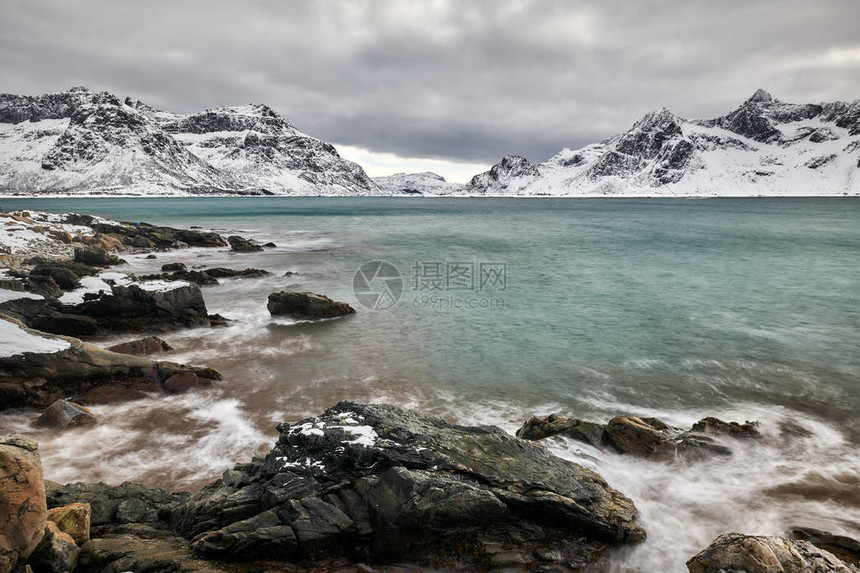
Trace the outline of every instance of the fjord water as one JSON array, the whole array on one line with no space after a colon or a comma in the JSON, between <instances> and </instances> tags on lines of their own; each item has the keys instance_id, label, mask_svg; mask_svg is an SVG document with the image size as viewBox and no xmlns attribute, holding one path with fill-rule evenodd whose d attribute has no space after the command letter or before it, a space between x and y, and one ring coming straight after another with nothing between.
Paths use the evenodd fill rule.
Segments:
<instances>
[{"instance_id":1,"label":"fjord water","mask_svg":"<svg viewBox=\"0 0 860 573\"><path fill-rule=\"evenodd\" d=\"M177 250L147 261L143 255L127 256L129 269L141 274L178 260L190 266L258 267L273 272L263 279L231 279L203 289L208 308L234 320L228 328L194 329L164 335L178 351L170 360L213 366L225 375L215 390L95 408L103 424L58 436L29 428L30 412L0 417L1 430L26 431L40 440L47 477L58 481L135 480L174 488L200 486L233 464L270 448L275 423L318 413L342 399L391 402L433 412L463 423L493 423L513 432L529 415L555 413L603 421L620 414L655 416L684 427L705 416L761 421L762 440L729 444L735 455L701 462L651 462L603 453L564 439L547 443L559 454L594 468L637 503L650 540L613 558L617 571L684 571L684 560L724 532L781 534L795 524L860 536L860 352L860 201L853 199L498 199L197 198L191 199L6 199L3 208L85 212L123 220L208 228L278 245L261 253L241 254L222 249ZM357 306L357 316L312 324L268 316L266 295L281 289L316 291ZM402 272L405 288L396 306L375 312L359 306L352 289L356 270L370 260L386 260ZM428 287L427 263L474 264L475 290ZM480 286L480 264L505 266L507 282Z\"/></svg>"}]
</instances>

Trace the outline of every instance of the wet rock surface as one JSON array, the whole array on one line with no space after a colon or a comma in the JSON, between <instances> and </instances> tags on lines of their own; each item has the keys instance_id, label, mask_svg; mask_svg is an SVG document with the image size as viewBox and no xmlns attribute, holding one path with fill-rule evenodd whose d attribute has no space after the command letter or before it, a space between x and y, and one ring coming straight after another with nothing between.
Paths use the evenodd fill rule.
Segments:
<instances>
[{"instance_id":1,"label":"wet rock surface","mask_svg":"<svg viewBox=\"0 0 860 573\"><path fill-rule=\"evenodd\" d=\"M326 296L309 292L302 292L283 291L269 295L267 307L271 315L285 315L297 318L310 320L332 318L354 314L355 310L346 303L335 301Z\"/></svg>"},{"instance_id":2,"label":"wet rock surface","mask_svg":"<svg viewBox=\"0 0 860 573\"><path fill-rule=\"evenodd\" d=\"M518 437L529 440L538 440L557 435L568 437L599 448L640 457L658 459L671 459L678 457L689 459L699 459L715 455L731 455L731 450L718 441L723 438L756 438L760 435L755 421L742 424L735 422L726 422L710 416L696 423L687 431L669 426L657 418L626 416L615 417L606 424L602 424L554 414L549 416L531 418L515 433Z\"/></svg>"},{"instance_id":3,"label":"wet rock surface","mask_svg":"<svg viewBox=\"0 0 860 573\"><path fill-rule=\"evenodd\" d=\"M229 236L227 240L232 250L238 252L259 252L263 250L263 247L255 242L237 235L235 236Z\"/></svg>"},{"instance_id":4,"label":"wet rock surface","mask_svg":"<svg viewBox=\"0 0 860 573\"><path fill-rule=\"evenodd\" d=\"M75 403L65 400L57 400L34 421L34 426L61 429L90 426L96 425L98 421L91 411Z\"/></svg>"},{"instance_id":5,"label":"wet rock surface","mask_svg":"<svg viewBox=\"0 0 860 573\"><path fill-rule=\"evenodd\" d=\"M172 351L173 349L166 341L158 337L152 336L121 343L110 347L107 350L118 353L139 356L161 355Z\"/></svg>"},{"instance_id":6,"label":"wet rock surface","mask_svg":"<svg viewBox=\"0 0 860 573\"><path fill-rule=\"evenodd\" d=\"M54 335L24 328L24 332L44 340L66 342L67 348L47 353L26 352L0 358L0 394L10 398L0 403L0 409L23 406L45 408L60 399L71 398L76 404L87 405L138 398L146 393L167 391L163 384L174 375L190 373L201 379L212 381L220 379L220 375L214 370L112 352L74 338ZM0 319L20 325L21 323L0 315Z\"/></svg>"},{"instance_id":7,"label":"wet rock surface","mask_svg":"<svg viewBox=\"0 0 860 573\"><path fill-rule=\"evenodd\" d=\"M219 284L218 279L239 277L258 278L271 274L267 271L262 269L247 268L239 270L220 267L196 270L188 270L184 268L179 269L173 265L165 265L162 270L166 267L171 267L177 269L170 272L164 272L160 274L145 275L139 278L143 280L161 279L175 281L186 281L194 283L200 286L210 286Z\"/></svg>"},{"instance_id":8,"label":"wet rock surface","mask_svg":"<svg viewBox=\"0 0 860 573\"><path fill-rule=\"evenodd\" d=\"M808 541L794 540L773 536L755 536L738 533L727 533L718 537L705 549L687 561L687 566L690 573L725 573L734 572L757 573L847 573L860 571L857 567L840 559L831 553L814 545Z\"/></svg>"},{"instance_id":9,"label":"wet rock surface","mask_svg":"<svg viewBox=\"0 0 860 573\"><path fill-rule=\"evenodd\" d=\"M642 541L646 534L636 522L637 512L631 501L608 486L597 473L555 457L540 446L514 438L496 428L458 426L437 418L395 407L342 402L316 418L279 426L279 441L270 454L226 472L223 478L165 511L171 524L191 541L196 552L213 558L246 559L303 559L344 556L354 559L393 560L468 559L478 566L483 543L495 542L510 551L494 553L496 561L508 563L535 562L538 549L544 557L558 554L560 562L597 544L620 545Z\"/></svg>"}]
</instances>

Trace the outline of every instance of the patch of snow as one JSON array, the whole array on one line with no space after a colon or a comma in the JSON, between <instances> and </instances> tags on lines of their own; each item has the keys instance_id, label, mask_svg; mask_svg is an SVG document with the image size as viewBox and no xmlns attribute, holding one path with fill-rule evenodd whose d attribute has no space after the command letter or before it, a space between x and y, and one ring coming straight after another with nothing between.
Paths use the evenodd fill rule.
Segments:
<instances>
[{"instance_id":1,"label":"patch of snow","mask_svg":"<svg viewBox=\"0 0 860 573\"><path fill-rule=\"evenodd\" d=\"M89 294L108 294L112 292L111 286L99 277L82 277L80 281L81 286L75 290L67 292L58 299L60 303L68 305L78 305L84 303L84 295Z\"/></svg>"},{"instance_id":2,"label":"patch of snow","mask_svg":"<svg viewBox=\"0 0 860 573\"><path fill-rule=\"evenodd\" d=\"M366 425L353 425L349 426L333 426L331 427L341 429L348 433L353 435L356 439L345 441L344 443L363 446L366 447L371 447L375 445L379 437L373 427Z\"/></svg>"},{"instance_id":3,"label":"patch of snow","mask_svg":"<svg viewBox=\"0 0 860 573\"><path fill-rule=\"evenodd\" d=\"M120 272L108 271L110 272L104 272L99 275L99 278L105 281L110 281L119 286L128 286L134 282L134 281L128 274Z\"/></svg>"},{"instance_id":4,"label":"patch of snow","mask_svg":"<svg viewBox=\"0 0 860 573\"><path fill-rule=\"evenodd\" d=\"M0 303L4 303L9 301L23 299L36 299L34 300L44 299L43 295L21 291L16 291L5 289L0 289Z\"/></svg>"},{"instance_id":5,"label":"patch of snow","mask_svg":"<svg viewBox=\"0 0 860 573\"><path fill-rule=\"evenodd\" d=\"M29 333L19 326L6 320L0 319L0 357L9 357L25 353L49 354L54 353L70 348L71 344L67 341L59 339L37 336Z\"/></svg>"},{"instance_id":6,"label":"patch of snow","mask_svg":"<svg viewBox=\"0 0 860 573\"><path fill-rule=\"evenodd\" d=\"M141 289L150 292L166 292L177 289L190 286L190 283L183 281L152 280L150 281L142 282L137 284Z\"/></svg>"}]
</instances>

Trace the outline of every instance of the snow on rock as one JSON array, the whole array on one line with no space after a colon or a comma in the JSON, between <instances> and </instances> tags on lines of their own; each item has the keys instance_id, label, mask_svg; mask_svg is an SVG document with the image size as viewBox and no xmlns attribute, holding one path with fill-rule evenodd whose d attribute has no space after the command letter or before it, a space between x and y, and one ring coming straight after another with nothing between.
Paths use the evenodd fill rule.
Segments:
<instances>
[{"instance_id":1,"label":"snow on rock","mask_svg":"<svg viewBox=\"0 0 860 573\"><path fill-rule=\"evenodd\" d=\"M111 286L100 277L84 277L80 279L80 287L74 290L65 293L57 300L61 303L67 305L77 305L82 304L85 300L85 295L96 297L103 294L109 294L113 292Z\"/></svg>"},{"instance_id":2,"label":"snow on rock","mask_svg":"<svg viewBox=\"0 0 860 573\"><path fill-rule=\"evenodd\" d=\"M22 291L16 291L0 288L0 304L14 300L27 299L31 299L40 300L45 298L41 295Z\"/></svg>"},{"instance_id":3,"label":"snow on rock","mask_svg":"<svg viewBox=\"0 0 860 573\"><path fill-rule=\"evenodd\" d=\"M9 357L26 353L35 353L42 354L55 353L70 348L71 344L68 341L53 337L39 336L32 334L13 322L0 318L0 357Z\"/></svg>"},{"instance_id":4,"label":"snow on rock","mask_svg":"<svg viewBox=\"0 0 860 573\"><path fill-rule=\"evenodd\" d=\"M430 172L422 172L420 173L400 173L388 176L378 177L373 179L381 192L387 195L450 195L462 191L464 185L446 181L443 176Z\"/></svg>"},{"instance_id":5,"label":"snow on rock","mask_svg":"<svg viewBox=\"0 0 860 573\"><path fill-rule=\"evenodd\" d=\"M154 280L143 282L137 284L141 289L150 292L166 292L177 289L190 286L190 283L183 281Z\"/></svg>"}]
</instances>

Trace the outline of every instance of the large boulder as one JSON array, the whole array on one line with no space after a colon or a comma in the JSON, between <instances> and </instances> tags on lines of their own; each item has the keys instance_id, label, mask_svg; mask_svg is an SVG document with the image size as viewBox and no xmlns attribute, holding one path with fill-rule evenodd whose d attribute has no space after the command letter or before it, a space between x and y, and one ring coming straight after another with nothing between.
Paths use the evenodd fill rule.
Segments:
<instances>
[{"instance_id":1,"label":"large boulder","mask_svg":"<svg viewBox=\"0 0 860 573\"><path fill-rule=\"evenodd\" d=\"M271 315L287 315L294 318L315 320L320 319L332 318L354 314L355 310L346 303L335 301L326 296L308 292L300 292L282 291L269 295L267 307Z\"/></svg>"},{"instance_id":2,"label":"large boulder","mask_svg":"<svg viewBox=\"0 0 860 573\"><path fill-rule=\"evenodd\" d=\"M596 542L619 545L641 542L645 536L632 501L610 487L596 472L556 457L540 445L514 438L496 427L460 426L432 416L393 406L342 402L318 417L279 426L279 442L267 456L224 473L224 477L166 511L172 526L189 538L200 555L221 559L322 559L344 556L354 559L397 560L408 556L410 561L430 563L451 557L478 567L489 546L505 547L530 562L538 548L560 564L575 561ZM496 550L498 560L508 559Z\"/></svg>"},{"instance_id":3,"label":"large boulder","mask_svg":"<svg viewBox=\"0 0 860 573\"><path fill-rule=\"evenodd\" d=\"M104 402L107 395L114 401L141 397L143 392L165 392L164 383L176 374L191 373L202 379L218 380L221 376L214 370L112 352L74 338L49 334L24 327L19 321L0 315L0 328L19 339L21 352L5 356L0 351L0 392L14 398L12 403L0 402L0 409L14 406L47 407L59 399L72 398L75 403L85 405ZM113 390L108 394L98 393L105 388ZM93 399L94 394L101 399Z\"/></svg>"},{"instance_id":4,"label":"large boulder","mask_svg":"<svg viewBox=\"0 0 860 573\"><path fill-rule=\"evenodd\" d=\"M37 443L20 434L0 437L0 573L8 573L27 560L42 539L46 525L47 514L41 465Z\"/></svg>"},{"instance_id":5,"label":"large boulder","mask_svg":"<svg viewBox=\"0 0 860 573\"><path fill-rule=\"evenodd\" d=\"M794 540L773 536L754 536L737 533L727 533L719 536L704 550L689 559L686 564L690 573L726 573L730 572L747 573L850 573L860 571L858 567L844 562L831 553L803 540Z\"/></svg>"}]
</instances>

